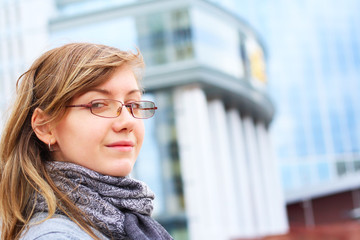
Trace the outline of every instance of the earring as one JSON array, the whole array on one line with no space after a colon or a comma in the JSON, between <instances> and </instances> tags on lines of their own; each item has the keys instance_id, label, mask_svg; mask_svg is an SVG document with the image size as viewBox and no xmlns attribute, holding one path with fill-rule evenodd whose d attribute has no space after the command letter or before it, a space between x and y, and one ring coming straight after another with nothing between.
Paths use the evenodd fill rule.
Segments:
<instances>
[{"instance_id":1,"label":"earring","mask_svg":"<svg viewBox=\"0 0 360 240\"><path fill-rule=\"evenodd\" d=\"M51 140L49 140L48 145L49 151L52 152L53 150L51 146Z\"/></svg>"}]
</instances>

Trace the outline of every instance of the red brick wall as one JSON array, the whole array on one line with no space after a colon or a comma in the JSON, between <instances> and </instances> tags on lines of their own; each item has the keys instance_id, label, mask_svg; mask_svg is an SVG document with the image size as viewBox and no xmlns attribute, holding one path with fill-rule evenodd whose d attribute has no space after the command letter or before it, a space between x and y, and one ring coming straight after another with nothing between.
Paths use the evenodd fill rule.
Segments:
<instances>
[{"instance_id":1,"label":"red brick wall","mask_svg":"<svg viewBox=\"0 0 360 240\"><path fill-rule=\"evenodd\" d=\"M255 239L250 240L360 240L360 223L356 222L344 222L337 224L331 224L319 226L310 229L306 228L296 227L298 228L292 228L288 234L284 235L271 236ZM246 240L244 239L237 239L240 240Z\"/></svg>"},{"instance_id":2,"label":"red brick wall","mask_svg":"<svg viewBox=\"0 0 360 240\"><path fill-rule=\"evenodd\" d=\"M350 218L349 213L351 210L360 206L360 199L354 198L354 192L350 191L310 200L313 215L314 225L312 226L307 225L305 219L305 206L303 202L293 203L288 205L287 208L290 229L289 233L285 235L269 236L250 240L360 240L360 220L357 221ZM239 240L245 240L243 239L236 239Z\"/></svg>"},{"instance_id":3,"label":"red brick wall","mask_svg":"<svg viewBox=\"0 0 360 240\"><path fill-rule=\"evenodd\" d=\"M355 208L352 197L352 192L349 191L321 198L315 199L312 202L313 209L315 217L315 224L318 225L326 224L339 223L351 220L349 214L351 210Z\"/></svg>"},{"instance_id":4,"label":"red brick wall","mask_svg":"<svg viewBox=\"0 0 360 240\"><path fill-rule=\"evenodd\" d=\"M338 223L346 222L351 220L349 213L352 209L356 208L358 206L354 206L353 196L351 191L348 191L320 198L317 198L310 200L312 206L314 221L315 225L320 225ZM294 203L287 206L287 210L290 227L291 226L297 227L302 226L306 226L305 217L305 209L302 201L298 203Z\"/></svg>"}]
</instances>

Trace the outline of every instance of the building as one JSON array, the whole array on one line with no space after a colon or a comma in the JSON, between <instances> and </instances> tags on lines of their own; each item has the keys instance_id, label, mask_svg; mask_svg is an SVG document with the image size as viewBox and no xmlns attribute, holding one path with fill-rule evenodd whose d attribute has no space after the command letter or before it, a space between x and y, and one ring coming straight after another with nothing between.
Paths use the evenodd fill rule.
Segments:
<instances>
[{"instance_id":1,"label":"building","mask_svg":"<svg viewBox=\"0 0 360 240\"><path fill-rule=\"evenodd\" d=\"M266 2L262 1L218 1L213 1L245 19L261 33L268 47L269 65L268 69L270 78L269 84L270 94L277 108L277 113L271 128L272 137L281 168L283 186L287 203L290 224L302 224L308 226L346 221L359 217L356 210L360 206L359 190L360 186L360 113L359 109L360 47L360 31L356 23L360 21L359 13L360 5L357 0L333 1L299 1L293 2L278 0Z\"/></svg>"},{"instance_id":2,"label":"building","mask_svg":"<svg viewBox=\"0 0 360 240\"><path fill-rule=\"evenodd\" d=\"M48 43L48 32L47 27L49 18L52 13L52 1L25 1L1 0L0 3L0 85L0 112L1 110L0 124L4 120L7 107L14 93L16 80L20 75L32 62L39 54L45 50ZM39 6L45 11L38 12Z\"/></svg>"},{"instance_id":3,"label":"building","mask_svg":"<svg viewBox=\"0 0 360 240\"><path fill-rule=\"evenodd\" d=\"M167 0L139 1L110 1L68 0L46 1L42 0L24 1L3 1L0 10L5 31L2 35L1 62L11 64L0 69L1 82L7 87L2 93L2 110L10 98L16 73L26 67L33 58L46 49L74 41L84 41L102 43L125 49L140 48L148 65L143 85L147 91L146 98L155 100L159 108L154 119L146 121L147 134L142 152L134 170L134 176L147 182L157 195L155 216L171 233L176 239L217 239L246 238L285 233L288 229L284 198L282 192L276 158L272 150L269 127L274 115L274 107L267 94L266 57L267 53L260 37L249 25L224 9L204 0L186 1ZM28 12L29 8L40 9L45 10ZM15 49L7 52L2 49Z\"/></svg>"}]
</instances>

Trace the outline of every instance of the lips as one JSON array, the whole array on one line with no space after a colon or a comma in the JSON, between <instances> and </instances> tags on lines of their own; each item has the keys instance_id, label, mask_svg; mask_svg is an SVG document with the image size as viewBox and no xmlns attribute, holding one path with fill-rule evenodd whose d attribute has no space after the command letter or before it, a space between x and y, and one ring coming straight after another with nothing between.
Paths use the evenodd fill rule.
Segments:
<instances>
[{"instance_id":1,"label":"lips","mask_svg":"<svg viewBox=\"0 0 360 240\"><path fill-rule=\"evenodd\" d=\"M125 152L132 151L135 145L134 142L130 141L119 141L106 145L106 147L112 149Z\"/></svg>"}]
</instances>

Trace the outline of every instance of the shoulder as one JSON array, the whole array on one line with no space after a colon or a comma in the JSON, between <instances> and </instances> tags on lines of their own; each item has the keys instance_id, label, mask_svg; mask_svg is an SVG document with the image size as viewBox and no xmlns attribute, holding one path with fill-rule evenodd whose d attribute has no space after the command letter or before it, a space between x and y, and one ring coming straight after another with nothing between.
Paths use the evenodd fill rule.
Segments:
<instances>
[{"instance_id":1,"label":"shoulder","mask_svg":"<svg viewBox=\"0 0 360 240\"><path fill-rule=\"evenodd\" d=\"M92 238L75 223L65 216L59 215L55 215L51 218L45 221L41 222L43 220L48 216L47 213L39 213L34 216L29 223L27 228L19 240L44 240L48 239L57 240L92 240ZM97 235L104 240L108 238L106 238L100 234Z\"/></svg>"}]
</instances>

